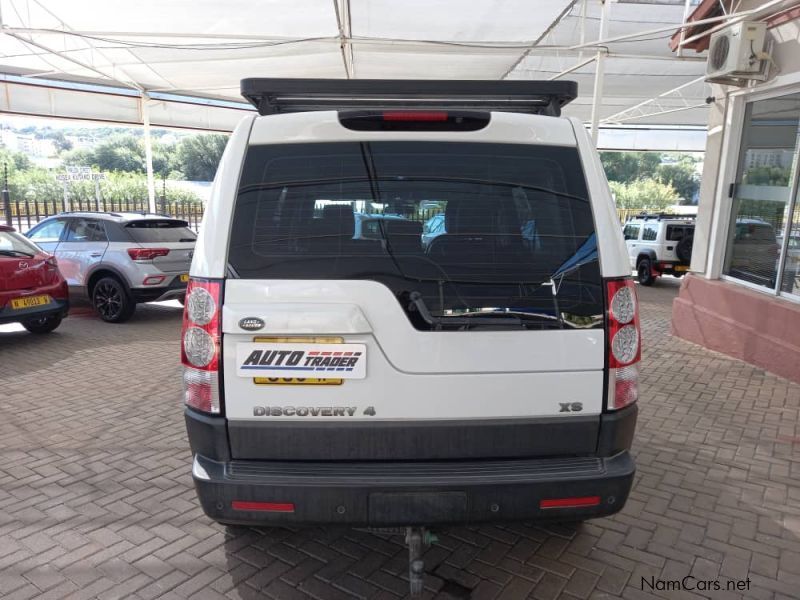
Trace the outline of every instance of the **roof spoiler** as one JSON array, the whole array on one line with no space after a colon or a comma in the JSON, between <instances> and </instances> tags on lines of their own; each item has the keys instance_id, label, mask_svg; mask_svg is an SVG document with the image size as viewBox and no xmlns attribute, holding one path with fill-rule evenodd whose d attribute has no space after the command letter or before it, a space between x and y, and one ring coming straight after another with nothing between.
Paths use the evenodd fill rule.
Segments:
<instances>
[{"instance_id":1,"label":"roof spoiler","mask_svg":"<svg viewBox=\"0 0 800 600\"><path fill-rule=\"evenodd\" d=\"M241 81L241 93L258 111L260 115L327 110L401 109L502 111L555 116L560 116L561 108L577 97L577 81L512 80L508 81L472 80L303 79L297 78L248 78Z\"/></svg>"}]
</instances>

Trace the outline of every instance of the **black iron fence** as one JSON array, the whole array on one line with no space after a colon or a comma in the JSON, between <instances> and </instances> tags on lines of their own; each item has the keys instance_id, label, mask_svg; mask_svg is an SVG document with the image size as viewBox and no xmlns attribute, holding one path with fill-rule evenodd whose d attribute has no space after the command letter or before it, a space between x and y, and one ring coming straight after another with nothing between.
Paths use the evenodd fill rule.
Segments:
<instances>
[{"instance_id":1,"label":"black iron fence","mask_svg":"<svg viewBox=\"0 0 800 600\"><path fill-rule=\"evenodd\" d=\"M39 200L10 200L4 192L0 209L2 213L0 221L15 227L18 231L25 232L42 220L50 216L68 212L84 211L89 212L133 212L150 213L147 199L135 199L120 201L102 199L98 200L66 200L61 199ZM197 231L202 220L204 207L201 202L188 200L170 201L163 199L156 199L156 209L158 213L187 221L190 227Z\"/></svg>"}]
</instances>

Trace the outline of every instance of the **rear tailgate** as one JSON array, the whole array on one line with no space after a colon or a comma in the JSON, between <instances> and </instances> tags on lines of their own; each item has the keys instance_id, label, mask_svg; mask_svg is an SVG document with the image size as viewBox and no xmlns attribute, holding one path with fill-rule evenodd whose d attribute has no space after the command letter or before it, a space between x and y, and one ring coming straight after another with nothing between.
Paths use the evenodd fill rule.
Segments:
<instances>
[{"instance_id":1,"label":"rear tailgate","mask_svg":"<svg viewBox=\"0 0 800 600\"><path fill-rule=\"evenodd\" d=\"M223 341L225 408L234 458L380 459L433 457L450 458L517 455L522 456L594 451L603 397L603 330L520 332L422 332L414 329L387 287L375 282L307 282L299 295L296 282L227 280L223 313ZM336 385L301 384L297 378L344 377L348 374L286 371L265 366L263 372L239 369L253 351L314 351L326 345L333 356L339 343L329 343L307 348L306 343L336 341L363 346L364 378L342 380ZM268 324L258 335L241 329L240 322L255 318ZM302 293L329 298L328 302L303 303ZM268 295L270 301L256 304L251 300ZM305 355L297 364L302 366L314 359Z\"/></svg>"},{"instance_id":2,"label":"rear tailgate","mask_svg":"<svg viewBox=\"0 0 800 600\"><path fill-rule=\"evenodd\" d=\"M188 273L192 258L195 245L196 235L188 226L188 222L177 219L163 218L148 218L127 222L124 228L138 245L145 248L162 248L170 251L165 255L158 256L153 259L153 264L165 273Z\"/></svg>"},{"instance_id":3,"label":"rear tailgate","mask_svg":"<svg viewBox=\"0 0 800 600\"><path fill-rule=\"evenodd\" d=\"M225 281L222 342L225 412L233 458L332 460L448 459L585 454L595 452L604 390L603 298L591 210L576 148L470 143L374 142L369 144L337 143L252 147L245 163L230 236L229 259L232 276ZM358 214L381 214L376 239L364 239L354 233ZM423 248L422 224L436 214L444 214L445 231Z\"/></svg>"}]
</instances>

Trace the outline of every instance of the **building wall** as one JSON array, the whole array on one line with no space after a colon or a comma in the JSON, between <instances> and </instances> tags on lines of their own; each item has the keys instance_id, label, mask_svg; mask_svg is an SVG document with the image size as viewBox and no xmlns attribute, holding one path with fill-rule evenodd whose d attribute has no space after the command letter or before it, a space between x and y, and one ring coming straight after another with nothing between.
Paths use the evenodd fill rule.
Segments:
<instances>
[{"instance_id":1,"label":"building wall","mask_svg":"<svg viewBox=\"0 0 800 600\"><path fill-rule=\"evenodd\" d=\"M792 19L768 30L768 38L773 40L772 55L780 70L768 82L754 83L742 88L712 85L714 100L710 106L707 142L690 275L684 279L679 296L674 302L672 330L674 334L712 349L752 363L800 383L800 304L771 292L722 277L723 266L733 203L729 195L729 186L736 180L740 141L746 102L765 97L800 92L800 15L790 13ZM753 159L768 163L784 161L785 157L766 153ZM740 10L753 9L764 2L743 1Z\"/></svg>"}]
</instances>

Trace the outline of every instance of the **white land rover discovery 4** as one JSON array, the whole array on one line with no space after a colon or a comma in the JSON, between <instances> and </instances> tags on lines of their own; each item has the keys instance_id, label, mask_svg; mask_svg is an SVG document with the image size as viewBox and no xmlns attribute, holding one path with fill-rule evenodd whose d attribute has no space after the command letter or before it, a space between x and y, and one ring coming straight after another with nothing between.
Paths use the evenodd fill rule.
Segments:
<instances>
[{"instance_id":1,"label":"white land rover discovery 4","mask_svg":"<svg viewBox=\"0 0 800 600\"><path fill-rule=\"evenodd\" d=\"M620 227L598 155L581 121L559 117L561 107L578 93L574 82L322 80L249 79L242 82L243 93L261 113L243 118L230 139L216 176L191 267L182 336L187 431L193 454L193 477L204 512L217 522L252 525L339 524L372 527L412 526L409 544L418 542L414 528L445 524L547 519L578 520L612 514L623 507L633 481L634 463L629 452L635 426L640 336L637 296ZM442 214L443 226L435 235L423 234L423 224Z\"/></svg>"}]
</instances>

